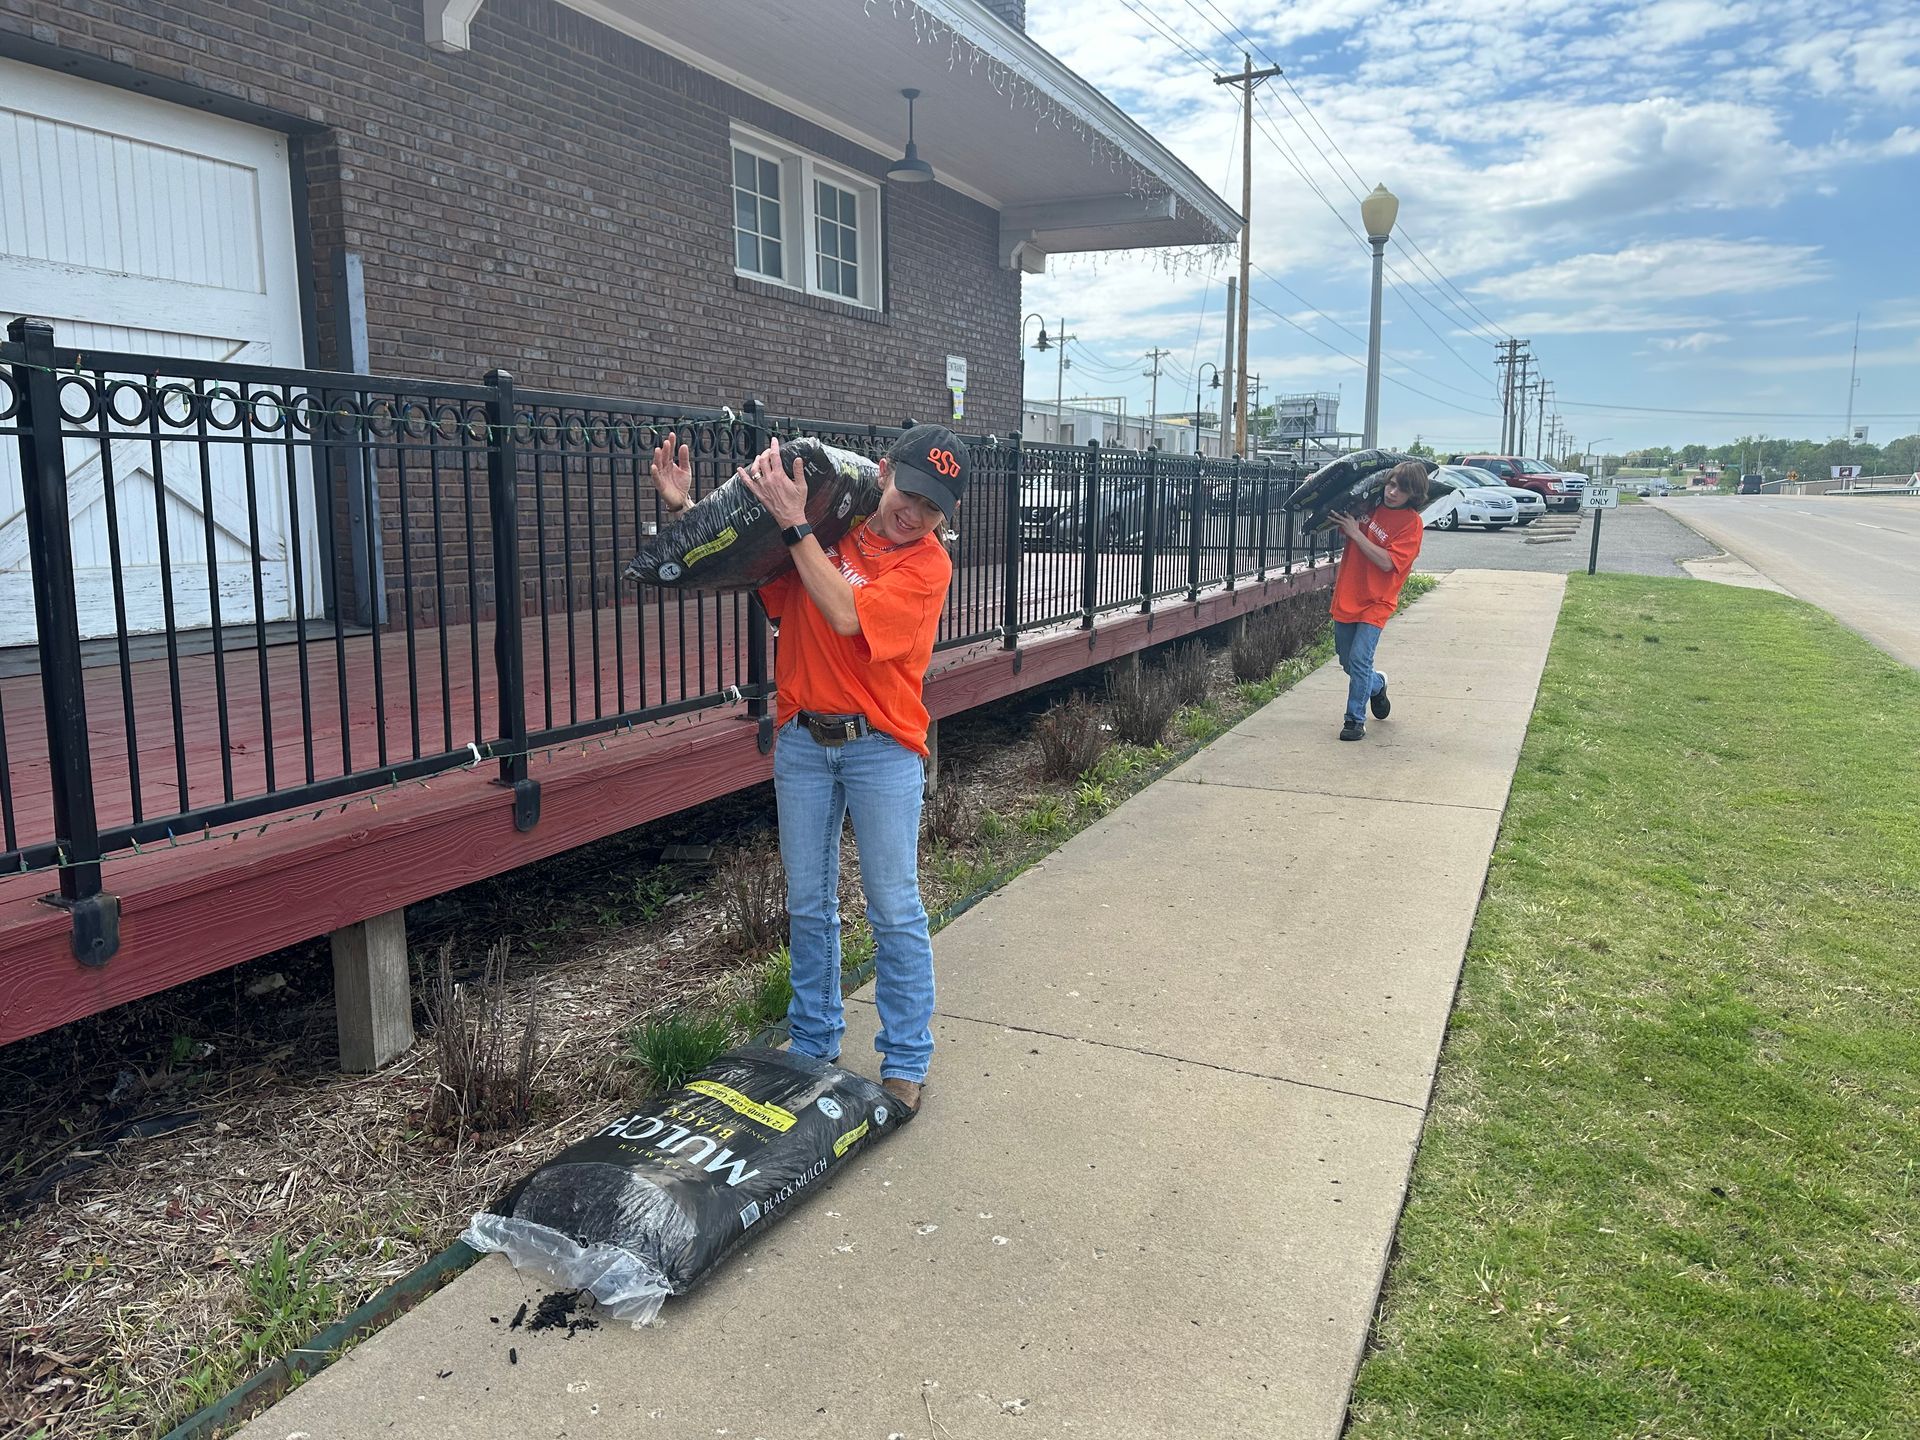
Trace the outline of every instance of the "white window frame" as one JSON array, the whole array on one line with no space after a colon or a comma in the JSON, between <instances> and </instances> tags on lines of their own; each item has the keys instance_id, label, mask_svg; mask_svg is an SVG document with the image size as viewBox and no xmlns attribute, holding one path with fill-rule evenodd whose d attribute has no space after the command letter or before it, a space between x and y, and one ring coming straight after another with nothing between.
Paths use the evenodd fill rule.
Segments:
<instances>
[{"instance_id":1,"label":"white window frame","mask_svg":"<svg viewBox=\"0 0 1920 1440\"><path fill-rule=\"evenodd\" d=\"M795 216L799 197L795 193L795 179L792 167L783 153L777 149L736 135L729 150L728 177L729 212L735 273L744 277L779 284L790 284L789 276L798 251L795 244ZM775 164L779 173L779 197L782 221L780 237L783 261L783 274L777 276L739 265L738 218L735 209L738 187L734 179L735 152L745 153L756 160Z\"/></svg>"},{"instance_id":2,"label":"white window frame","mask_svg":"<svg viewBox=\"0 0 1920 1440\"><path fill-rule=\"evenodd\" d=\"M881 309L883 264L880 187L874 181L742 126L733 125L727 164L729 233L735 275L869 310ZM783 276L775 277L739 266L733 178L733 152L737 149L780 166L781 182ZM816 181L823 181L856 197L858 297L851 297L819 286Z\"/></svg>"}]
</instances>

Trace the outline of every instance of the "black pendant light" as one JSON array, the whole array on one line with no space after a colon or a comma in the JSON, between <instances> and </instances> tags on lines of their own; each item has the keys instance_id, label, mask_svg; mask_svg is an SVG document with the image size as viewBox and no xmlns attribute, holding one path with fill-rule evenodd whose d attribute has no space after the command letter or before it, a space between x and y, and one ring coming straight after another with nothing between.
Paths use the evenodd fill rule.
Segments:
<instances>
[{"instance_id":1,"label":"black pendant light","mask_svg":"<svg viewBox=\"0 0 1920 1440\"><path fill-rule=\"evenodd\" d=\"M894 163L886 175L891 180L906 183L924 183L934 180L934 171L930 164L919 157L914 139L913 105L920 93L918 89L908 88L901 91L909 106L909 137L903 157Z\"/></svg>"}]
</instances>

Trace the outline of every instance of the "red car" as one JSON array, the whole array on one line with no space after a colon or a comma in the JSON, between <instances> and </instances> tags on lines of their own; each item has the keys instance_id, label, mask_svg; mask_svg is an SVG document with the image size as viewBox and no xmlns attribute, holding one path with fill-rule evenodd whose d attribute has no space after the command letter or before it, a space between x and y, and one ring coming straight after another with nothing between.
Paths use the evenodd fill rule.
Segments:
<instances>
[{"instance_id":1,"label":"red car","mask_svg":"<svg viewBox=\"0 0 1920 1440\"><path fill-rule=\"evenodd\" d=\"M1467 455L1453 458L1450 463L1470 466L1490 472L1505 485L1529 490L1539 495L1548 508L1573 511L1579 508L1588 478L1585 474L1558 470L1535 458L1512 456Z\"/></svg>"}]
</instances>

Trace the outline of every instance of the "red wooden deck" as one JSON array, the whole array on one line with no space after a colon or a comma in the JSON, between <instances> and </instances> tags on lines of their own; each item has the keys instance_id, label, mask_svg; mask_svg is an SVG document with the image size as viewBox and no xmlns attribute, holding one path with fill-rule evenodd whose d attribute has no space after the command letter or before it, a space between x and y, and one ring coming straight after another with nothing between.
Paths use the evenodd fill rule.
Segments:
<instances>
[{"instance_id":1,"label":"red wooden deck","mask_svg":"<svg viewBox=\"0 0 1920 1440\"><path fill-rule=\"evenodd\" d=\"M0 1044L9 1042L769 779L771 766L741 705L725 705L534 755L532 774L542 785L541 822L527 834L514 830L510 796L493 782L497 764L450 772L349 805L297 806L288 821L228 838L238 825L215 826L215 840L156 846L105 861L105 888L121 898L121 949L99 969L73 959L68 915L43 900L57 886L46 872L0 879ZM648 617L644 641L636 641L631 605L616 628L612 611L553 616L547 637L557 689L543 678L540 620L527 621L528 724L562 724L717 690L739 678L733 601L686 602L684 675L678 606ZM951 715L1331 582L1324 566L1109 618L1090 632L1075 627L1023 635L1018 660L994 639L936 655L926 694L934 716ZM463 625L440 630L414 634L415 687L408 684L408 636L392 632L379 639L389 761L416 753L433 754L496 731L490 626L476 637ZM228 763L238 795L263 791L269 746L280 786L307 778L298 645L267 647L267 700L262 703L258 649L227 651ZM340 774L343 732L356 769L372 766L381 731L373 684L374 639L350 636L343 672L331 633L307 643L314 769L322 777ZM137 660L131 669L139 787L147 815L181 810L170 685L165 660ZM0 681L20 842L46 839L47 760L37 676ZM117 664L87 671L88 715L101 825L132 819L122 674ZM206 652L180 660L189 804L215 804L224 793L214 657Z\"/></svg>"}]
</instances>

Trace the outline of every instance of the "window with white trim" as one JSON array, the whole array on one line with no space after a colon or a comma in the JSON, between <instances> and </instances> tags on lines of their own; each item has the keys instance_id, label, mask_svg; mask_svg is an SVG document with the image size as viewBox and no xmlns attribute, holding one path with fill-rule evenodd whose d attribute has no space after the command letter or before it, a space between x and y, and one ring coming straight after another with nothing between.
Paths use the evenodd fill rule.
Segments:
<instances>
[{"instance_id":1,"label":"window with white trim","mask_svg":"<svg viewBox=\"0 0 1920 1440\"><path fill-rule=\"evenodd\" d=\"M816 179L814 184L815 260L817 285L822 291L857 301L860 294L859 273L859 240L856 195L825 180Z\"/></svg>"},{"instance_id":2,"label":"window with white trim","mask_svg":"<svg viewBox=\"0 0 1920 1440\"><path fill-rule=\"evenodd\" d=\"M879 309L881 288L880 191L877 184L782 143L735 126L731 146L735 273L869 309Z\"/></svg>"},{"instance_id":3,"label":"window with white trim","mask_svg":"<svg viewBox=\"0 0 1920 1440\"><path fill-rule=\"evenodd\" d=\"M779 281L785 279L783 210L780 162L738 146L733 150L736 264L741 272Z\"/></svg>"}]
</instances>

